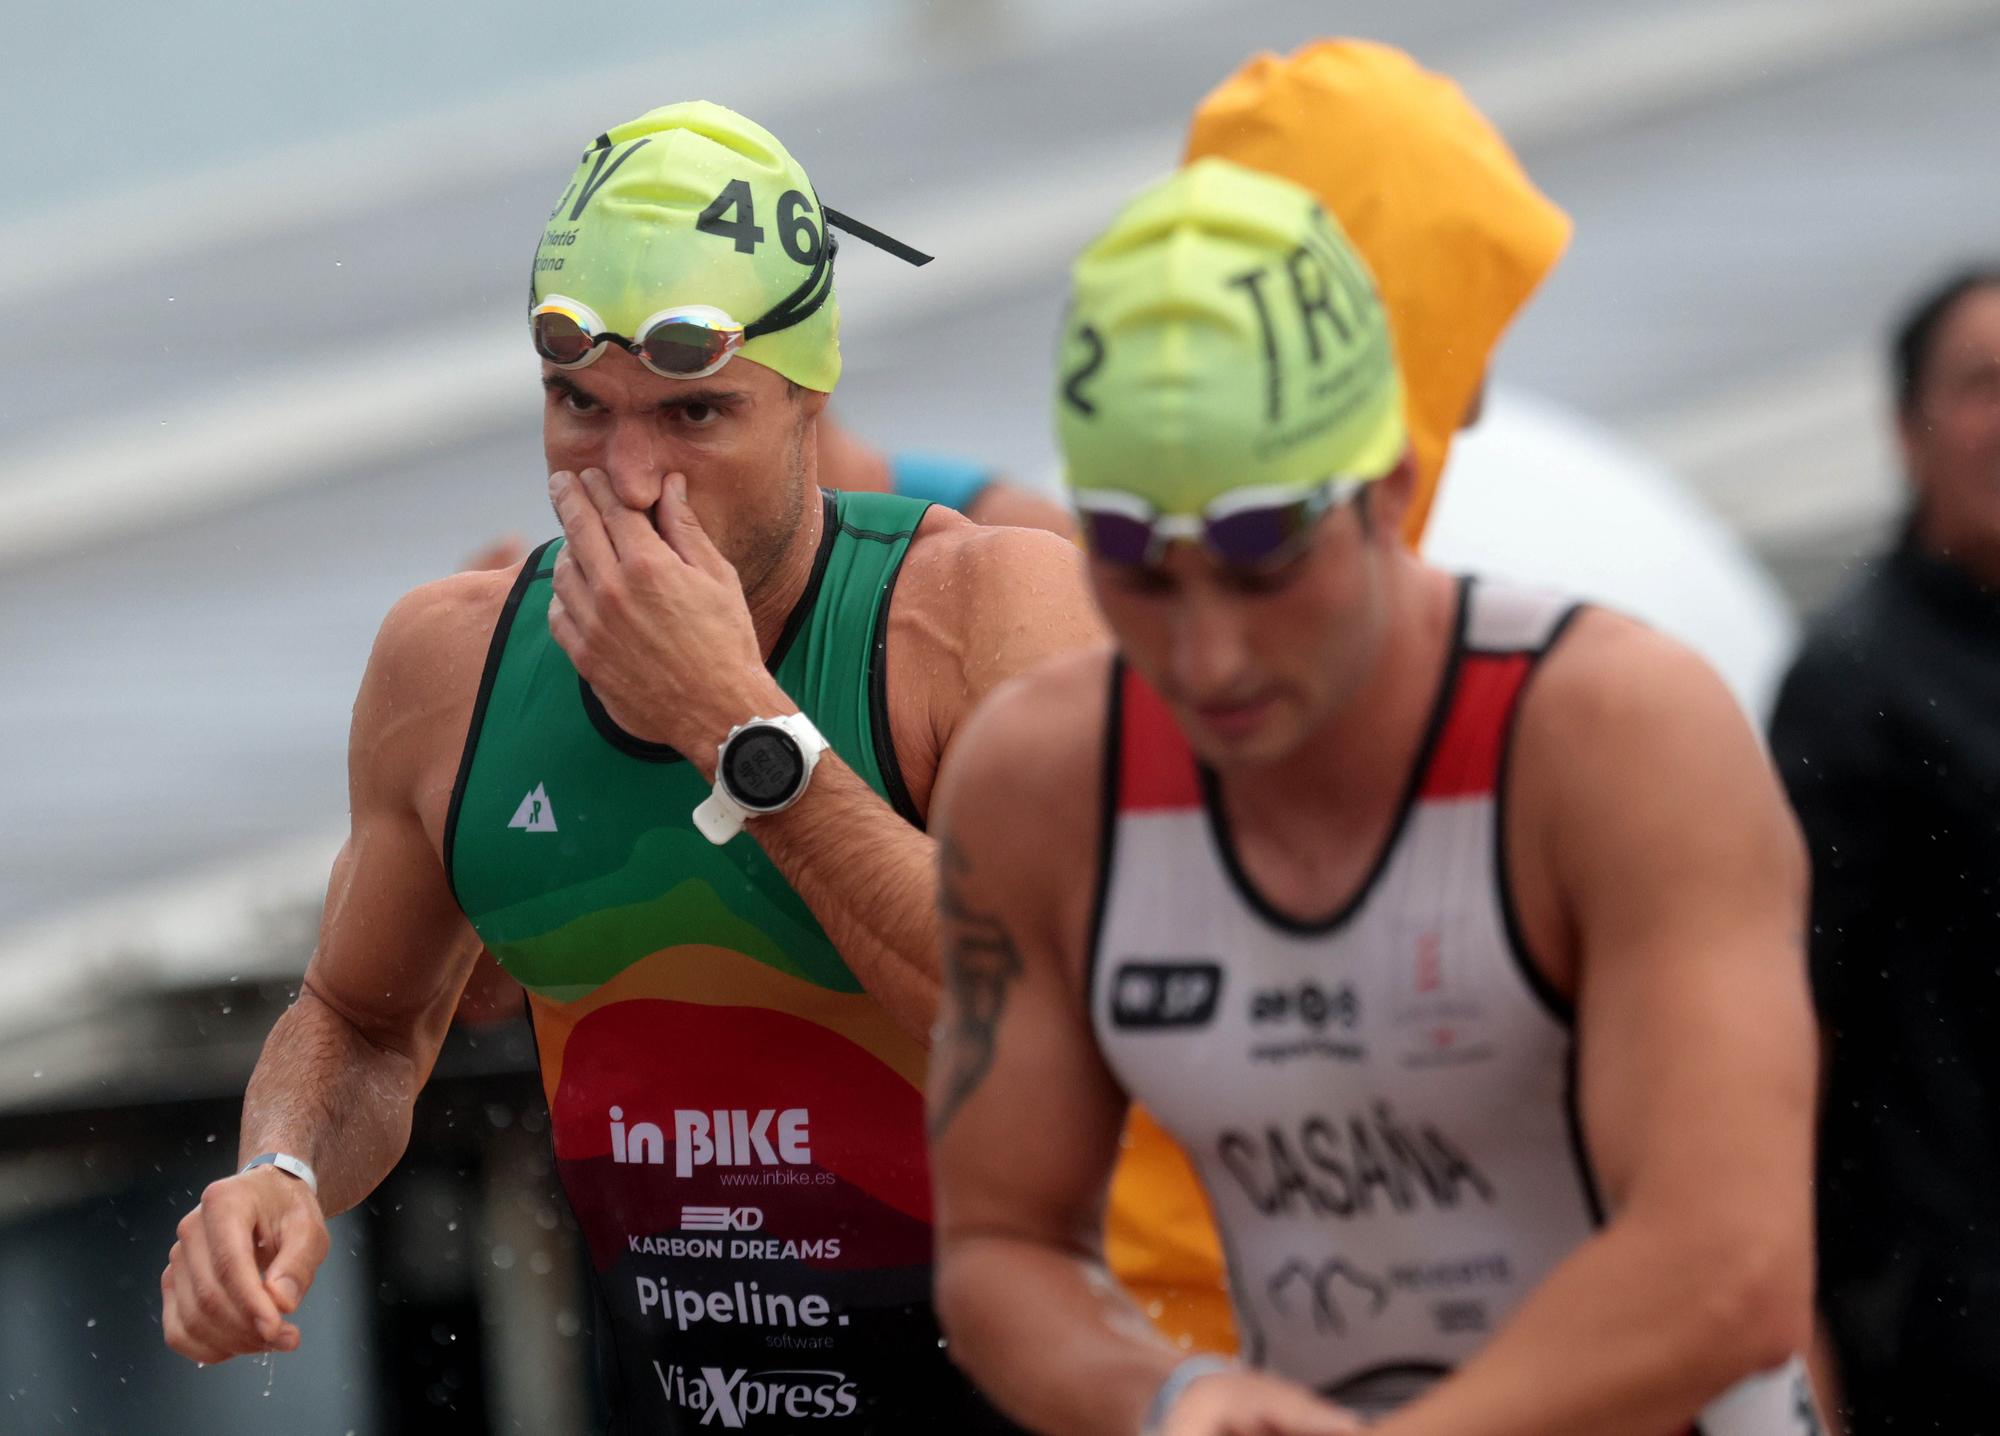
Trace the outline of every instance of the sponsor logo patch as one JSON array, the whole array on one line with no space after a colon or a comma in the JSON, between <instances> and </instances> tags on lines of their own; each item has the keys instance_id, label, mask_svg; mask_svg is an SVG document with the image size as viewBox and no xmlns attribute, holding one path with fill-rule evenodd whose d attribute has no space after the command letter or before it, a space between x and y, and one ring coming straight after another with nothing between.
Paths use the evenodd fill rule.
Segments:
<instances>
[{"instance_id":1,"label":"sponsor logo patch","mask_svg":"<svg viewBox=\"0 0 2000 1436\"><path fill-rule=\"evenodd\" d=\"M677 1177L690 1177L696 1167L713 1166L722 1168L804 1166L811 1164L808 1108L798 1107L783 1109L719 1109L714 1111L678 1109L674 1112L674 1166ZM612 1159L617 1164L664 1165L666 1137L658 1124L644 1121L627 1126L622 1106L609 1108Z\"/></svg>"},{"instance_id":2,"label":"sponsor logo patch","mask_svg":"<svg viewBox=\"0 0 2000 1436\"><path fill-rule=\"evenodd\" d=\"M753 1232L761 1229L764 1224L764 1212L758 1207L734 1207L682 1206L681 1211L681 1230L691 1232Z\"/></svg>"},{"instance_id":3,"label":"sponsor logo patch","mask_svg":"<svg viewBox=\"0 0 2000 1436\"><path fill-rule=\"evenodd\" d=\"M714 1366L692 1367L652 1362L667 1402L700 1413L700 1425L742 1430L753 1417L794 1420L837 1419L853 1415L859 1406L855 1383L841 1371L820 1369L763 1370L729 1369Z\"/></svg>"},{"instance_id":4,"label":"sponsor logo patch","mask_svg":"<svg viewBox=\"0 0 2000 1436\"><path fill-rule=\"evenodd\" d=\"M757 1281L736 1281L725 1287L705 1291L644 1276L634 1277L639 1316L653 1315L682 1332L704 1325L750 1327L771 1330L817 1329L850 1324L848 1316L834 1311L826 1297L815 1294L798 1296L787 1292L764 1292Z\"/></svg>"},{"instance_id":5,"label":"sponsor logo patch","mask_svg":"<svg viewBox=\"0 0 2000 1436\"><path fill-rule=\"evenodd\" d=\"M1351 1061L1365 1058L1366 1048L1351 1036L1362 1014L1359 996L1352 983L1342 982L1329 987L1308 979L1300 983L1264 988L1251 993L1248 1021L1258 1037L1249 1050L1252 1061L1279 1063L1301 1056L1319 1056Z\"/></svg>"},{"instance_id":6,"label":"sponsor logo patch","mask_svg":"<svg viewBox=\"0 0 2000 1436\"><path fill-rule=\"evenodd\" d=\"M1127 1030L1187 1029L1207 1026L1213 1021L1223 986L1223 971L1218 961L1201 959L1130 960L1120 963L1113 976L1111 1005L1113 1026Z\"/></svg>"}]
</instances>

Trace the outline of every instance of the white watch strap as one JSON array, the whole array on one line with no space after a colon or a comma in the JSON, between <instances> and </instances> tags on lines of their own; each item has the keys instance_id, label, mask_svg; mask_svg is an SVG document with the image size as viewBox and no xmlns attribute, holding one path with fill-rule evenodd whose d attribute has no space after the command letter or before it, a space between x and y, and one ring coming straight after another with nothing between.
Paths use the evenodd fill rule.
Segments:
<instances>
[{"instance_id":1,"label":"white watch strap","mask_svg":"<svg viewBox=\"0 0 2000 1436\"><path fill-rule=\"evenodd\" d=\"M258 1167L269 1165L302 1182L314 1196L318 1195L317 1179L312 1167L301 1159L286 1153L268 1152L257 1156L244 1165L239 1174L248 1172Z\"/></svg>"},{"instance_id":2,"label":"white watch strap","mask_svg":"<svg viewBox=\"0 0 2000 1436\"><path fill-rule=\"evenodd\" d=\"M729 841L741 832L748 813L730 797L718 779L711 794L693 809L693 818L698 831L712 844L721 845Z\"/></svg>"}]
</instances>

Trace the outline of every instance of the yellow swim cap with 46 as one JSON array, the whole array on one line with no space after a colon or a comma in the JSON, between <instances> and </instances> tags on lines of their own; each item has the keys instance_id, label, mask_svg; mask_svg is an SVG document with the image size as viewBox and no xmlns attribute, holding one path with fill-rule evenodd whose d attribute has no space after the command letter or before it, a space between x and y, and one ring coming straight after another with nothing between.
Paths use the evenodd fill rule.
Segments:
<instances>
[{"instance_id":1,"label":"yellow swim cap with 46","mask_svg":"<svg viewBox=\"0 0 2000 1436\"><path fill-rule=\"evenodd\" d=\"M632 339L649 318L675 306L708 305L747 327L790 300L794 309L818 302L801 321L748 339L738 353L810 389L831 392L841 373L838 308L834 293L825 214L802 167L767 130L719 104L695 101L661 107L604 133L587 149L551 214L536 251L530 307L556 297L587 305L608 332Z\"/></svg>"}]
</instances>

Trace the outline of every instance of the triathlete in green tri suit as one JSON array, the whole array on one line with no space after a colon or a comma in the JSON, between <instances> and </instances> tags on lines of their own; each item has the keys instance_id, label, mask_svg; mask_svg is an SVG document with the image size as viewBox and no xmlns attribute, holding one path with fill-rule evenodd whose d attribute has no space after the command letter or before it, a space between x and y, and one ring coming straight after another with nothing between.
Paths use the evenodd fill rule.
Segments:
<instances>
[{"instance_id":1,"label":"triathlete in green tri suit","mask_svg":"<svg viewBox=\"0 0 2000 1436\"><path fill-rule=\"evenodd\" d=\"M544 384L549 489L564 531L511 572L467 572L412 592L386 618L356 703L350 760L352 823L299 1000L274 1029L246 1095L238 1176L214 1183L183 1222L162 1283L166 1340L199 1362L300 1342L292 1317L328 1244L323 1218L362 1201L403 1152L412 1107L482 943L529 991L561 1176L589 1246L615 1431L952 1432L1004 1429L945 1360L930 1304L930 1214L922 1119L924 1044L936 997L931 843L921 830L934 780L963 717L1000 681L1092 631L1073 548L1053 534L989 527L897 495L824 493L817 485L814 424L840 372L829 219L802 170L772 135L725 109L695 102L653 111L592 143L541 237L530 306Z\"/></svg>"}]
</instances>

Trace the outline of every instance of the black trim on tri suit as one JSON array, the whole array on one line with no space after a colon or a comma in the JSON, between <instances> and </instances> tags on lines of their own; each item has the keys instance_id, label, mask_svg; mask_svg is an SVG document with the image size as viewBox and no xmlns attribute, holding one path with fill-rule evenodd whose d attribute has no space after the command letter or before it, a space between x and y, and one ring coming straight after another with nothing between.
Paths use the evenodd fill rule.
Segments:
<instances>
[{"instance_id":1,"label":"black trim on tri suit","mask_svg":"<svg viewBox=\"0 0 2000 1436\"><path fill-rule=\"evenodd\" d=\"M766 663L767 668L775 675L808 619L817 601L834 544L837 513L836 502L832 493L822 490L822 534L808 581L789 615Z\"/></svg>"},{"instance_id":2,"label":"black trim on tri suit","mask_svg":"<svg viewBox=\"0 0 2000 1436\"><path fill-rule=\"evenodd\" d=\"M1125 661L1114 652L1110 664L1104 739L1101 748L1103 766L1100 781L1100 827L1097 840L1097 867L1086 951L1085 988L1088 1017L1093 1017L1102 933L1108 907L1119 817L1122 785L1122 716Z\"/></svg>"},{"instance_id":3,"label":"black trim on tri suit","mask_svg":"<svg viewBox=\"0 0 2000 1436\"><path fill-rule=\"evenodd\" d=\"M1202 795L1212 843L1235 890L1260 918L1281 931L1302 936L1323 936L1339 929L1360 911L1391 861L1429 770L1455 695L1464 654L1471 601L1471 578L1461 576L1456 583L1456 610L1447 657L1434 694L1426 726L1403 789L1392 824L1367 874L1355 892L1330 915L1317 919L1298 919L1277 909L1257 889L1237 856L1223 810L1218 777L1206 764L1199 765Z\"/></svg>"},{"instance_id":4,"label":"black trim on tri suit","mask_svg":"<svg viewBox=\"0 0 2000 1436\"><path fill-rule=\"evenodd\" d=\"M893 810L920 831L928 831L924 816L918 812L901 771L889 717L886 652L889 615L895 589L908 558L908 550L884 580L869 651L868 696L872 747L883 780L885 794ZM933 506L927 503L920 511L909 529L892 535L857 528L842 522L842 531L856 538L892 543L913 538Z\"/></svg>"},{"instance_id":5,"label":"black trim on tri suit","mask_svg":"<svg viewBox=\"0 0 2000 1436\"><path fill-rule=\"evenodd\" d=\"M1523 654L1534 660L1515 695L1512 708L1506 716L1494 791L1494 876L1497 900L1509 954L1526 986L1551 1015L1566 1028L1574 1027L1575 1015L1573 1004L1554 987L1541 963L1536 961L1521 925L1509 875L1506 813L1513 752L1522 707L1542 663L1584 607L1576 603L1563 613L1538 648L1500 651L1490 656L1505 657Z\"/></svg>"},{"instance_id":6,"label":"black trim on tri suit","mask_svg":"<svg viewBox=\"0 0 2000 1436\"><path fill-rule=\"evenodd\" d=\"M608 713L590 685L579 674L578 682L580 702L592 726L607 743L628 756L647 762L668 763L685 761L685 756L670 745L640 739L623 729Z\"/></svg>"},{"instance_id":7,"label":"black trim on tri suit","mask_svg":"<svg viewBox=\"0 0 2000 1436\"><path fill-rule=\"evenodd\" d=\"M922 521L922 513L927 513L935 505L927 502L915 525L907 530L886 532L862 528L843 521L839 524L839 532L854 538L891 544L913 536Z\"/></svg>"},{"instance_id":8,"label":"black trim on tri suit","mask_svg":"<svg viewBox=\"0 0 2000 1436\"><path fill-rule=\"evenodd\" d=\"M1339 1381L1325 1384L1318 1388L1318 1394L1337 1403L1358 1384L1378 1380L1384 1377L1396 1375L1430 1378L1441 1381L1453 1375L1453 1368L1441 1363L1422 1361L1380 1363L1351 1374Z\"/></svg>"},{"instance_id":9,"label":"black trim on tri suit","mask_svg":"<svg viewBox=\"0 0 2000 1436\"><path fill-rule=\"evenodd\" d=\"M845 527L838 524L832 494L822 491L824 513L822 534L808 582L792 609L765 666L774 675L816 603L837 531ZM685 756L670 745L637 738L615 722L590 686L579 673L578 684L583 709L598 734L615 749L641 761L664 763L686 761ZM759 715L744 715L745 720Z\"/></svg>"},{"instance_id":10,"label":"black trim on tri suit","mask_svg":"<svg viewBox=\"0 0 2000 1436\"><path fill-rule=\"evenodd\" d=\"M1506 836L1507 797L1522 707L1542 664L1586 606L1575 603L1563 613L1537 648L1498 652L1496 656L1524 653L1534 660L1518 691L1506 720L1494 793L1494 885L1508 953L1526 988L1568 1034L1562 1102L1565 1128L1581 1191L1595 1226L1604 1226L1608 1213L1584 1134L1579 1095L1580 1084L1574 1005L1555 988L1526 938L1513 897Z\"/></svg>"},{"instance_id":11,"label":"black trim on tri suit","mask_svg":"<svg viewBox=\"0 0 2000 1436\"><path fill-rule=\"evenodd\" d=\"M1606 1223L1608 1213L1590 1156L1583 1127L1579 1093L1580 1085L1578 1046L1572 1033L1566 1057L1563 1099L1565 1124L1582 1191L1594 1222L1600 1228Z\"/></svg>"},{"instance_id":12,"label":"black trim on tri suit","mask_svg":"<svg viewBox=\"0 0 2000 1436\"><path fill-rule=\"evenodd\" d=\"M463 909L456 890L454 869L455 837L462 805L486 712L516 614L530 583L548 573L538 568L542 556L555 540L550 538L531 552L523 561L507 595L489 643L470 720L452 790L443 835L441 856L448 885L454 900Z\"/></svg>"}]
</instances>

